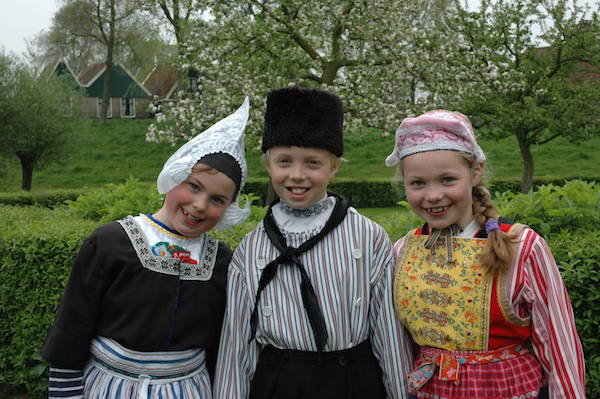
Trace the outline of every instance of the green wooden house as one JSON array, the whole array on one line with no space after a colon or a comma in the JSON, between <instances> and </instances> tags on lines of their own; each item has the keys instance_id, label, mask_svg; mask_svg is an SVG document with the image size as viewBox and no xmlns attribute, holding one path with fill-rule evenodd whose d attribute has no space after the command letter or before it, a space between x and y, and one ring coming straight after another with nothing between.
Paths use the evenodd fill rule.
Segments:
<instances>
[{"instance_id":1,"label":"green wooden house","mask_svg":"<svg viewBox=\"0 0 600 399\"><path fill-rule=\"evenodd\" d=\"M73 84L74 87L81 87L80 83L76 75L70 67L66 59L61 58L52 63L49 63L45 66L40 74L40 77L45 78L49 78L52 76L58 76L64 79Z\"/></svg>"},{"instance_id":2,"label":"green wooden house","mask_svg":"<svg viewBox=\"0 0 600 399\"><path fill-rule=\"evenodd\" d=\"M73 71L70 67L66 59L62 58L58 58L55 62L47 64L42 70L39 76L43 79L48 79L51 77L55 76L59 77L63 79L75 89L80 89L81 85L77 77ZM66 109L65 114L69 116L72 112L73 102L73 98L65 98L65 105Z\"/></svg>"},{"instance_id":3,"label":"green wooden house","mask_svg":"<svg viewBox=\"0 0 600 399\"><path fill-rule=\"evenodd\" d=\"M108 109L108 118L145 118L149 117L148 108L151 98L151 93L142 85L133 76L121 63L113 65L110 86L110 105ZM83 71L76 77L80 84L85 89L86 103L84 109L85 114L90 117L99 117L101 112L103 92L104 79L106 71L106 63L97 63Z\"/></svg>"}]
</instances>

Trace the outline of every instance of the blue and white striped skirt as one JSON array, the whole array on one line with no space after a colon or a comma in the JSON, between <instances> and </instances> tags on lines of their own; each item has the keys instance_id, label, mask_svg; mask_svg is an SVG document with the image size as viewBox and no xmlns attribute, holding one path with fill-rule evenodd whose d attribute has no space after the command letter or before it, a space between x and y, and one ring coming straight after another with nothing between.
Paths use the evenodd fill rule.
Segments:
<instances>
[{"instance_id":1,"label":"blue and white striped skirt","mask_svg":"<svg viewBox=\"0 0 600 399\"><path fill-rule=\"evenodd\" d=\"M84 370L84 398L89 399L155 399L159 398L196 399L212 399L210 378L205 363L205 351L201 349L165 352L141 352L128 349L120 345L112 339L103 337L96 337L91 343L91 359Z\"/></svg>"}]
</instances>

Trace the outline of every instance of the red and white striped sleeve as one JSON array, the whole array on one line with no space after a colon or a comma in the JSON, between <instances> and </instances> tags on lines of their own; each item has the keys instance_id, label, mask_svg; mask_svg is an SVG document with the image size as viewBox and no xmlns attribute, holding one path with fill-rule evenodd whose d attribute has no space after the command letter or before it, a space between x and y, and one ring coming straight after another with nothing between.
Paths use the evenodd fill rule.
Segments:
<instances>
[{"instance_id":1,"label":"red and white striped sleeve","mask_svg":"<svg viewBox=\"0 0 600 399\"><path fill-rule=\"evenodd\" d=\"M393 246L394 253L396 261L397 262L399 257L401 254L405 243L408 236L412 234L412 232L410 232L395 242Z\"/></svg>"},{"instance_id":2,"label":"red and white striped sleeve","mask_svg":"<svg viewBox=\"0 0 600 399\"><path fill-rule=\"evenodd\" d=\"M532 342L535 353L548 377L549 385L549 398L581 399L585 397L585 370L582 346L576 330L573 312L567 291L553 256L545 240L532 230L527 228L522 231L517 254L521 272L517 278L523 278L522 285L518 283L512 286L522 286L522 294L530 306Z\"/></svg>"}]
</instances>

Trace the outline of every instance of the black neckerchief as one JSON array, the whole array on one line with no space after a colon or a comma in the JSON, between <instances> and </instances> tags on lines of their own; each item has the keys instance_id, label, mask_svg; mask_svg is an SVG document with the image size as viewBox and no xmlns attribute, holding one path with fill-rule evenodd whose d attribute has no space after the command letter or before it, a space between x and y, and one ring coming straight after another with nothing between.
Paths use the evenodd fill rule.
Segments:
<instances>
[{"instance_id":1,"label":"black neckerchief","mask_svg":"<svg viewBox=\"0 0 600 399\"><path fill-rule=\"evenodd\" d=\"M277 269L280 264L294 264L298 269L301 276L301 293L303 302L314 336L318 351L322 352L328 339L328 335L323 315L321 310L312 284L300 259L300 255L311 248L344 220L349 206L347 201L341 197L333 194L337 201L331 215L320 232L296 248L287 245L285 238L277 226L272 214L272 208L278 201L270 205L264 220L265 232L273 245L279 250L280 254L276 259L268 263L261 274L255 299L255 303L251 318L251 332L250 341L255 337L258 319L258 309L261 293L276 275Z\"/></svg>"}]
</instances>

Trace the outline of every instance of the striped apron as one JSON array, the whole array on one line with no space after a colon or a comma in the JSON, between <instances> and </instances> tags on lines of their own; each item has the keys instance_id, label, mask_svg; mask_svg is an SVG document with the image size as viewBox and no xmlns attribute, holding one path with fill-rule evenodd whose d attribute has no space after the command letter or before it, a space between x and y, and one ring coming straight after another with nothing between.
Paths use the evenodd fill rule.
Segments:
<instances>
[{"instance_id":1,"label":"striped apron","mask_svg":"<svg viewBox=\"0 0 600 399\"><path fill-rule=\"evenodd\" d=\"M108 398L113 399L144 399L167 398L190 399L212 399L211 384L205 361L206 352L202 349L196 349L181 351L149 352L141 352L128 349L120 345L112 339L104 337L96 337L91 344L91 357L84 371L84 397L90 399Z\"/></svg>"}]
</instances>

